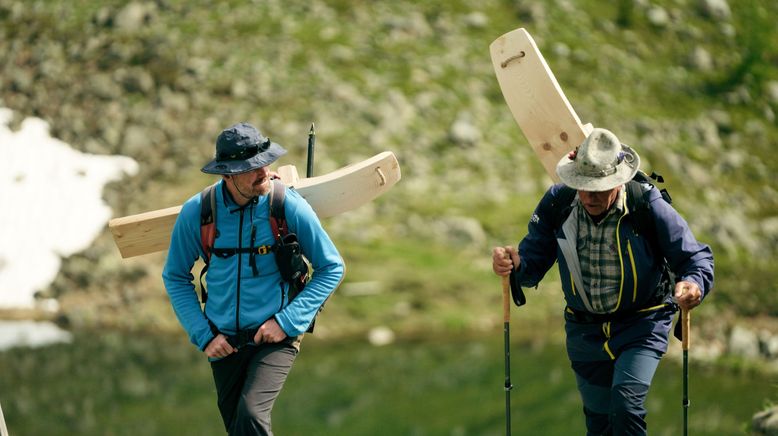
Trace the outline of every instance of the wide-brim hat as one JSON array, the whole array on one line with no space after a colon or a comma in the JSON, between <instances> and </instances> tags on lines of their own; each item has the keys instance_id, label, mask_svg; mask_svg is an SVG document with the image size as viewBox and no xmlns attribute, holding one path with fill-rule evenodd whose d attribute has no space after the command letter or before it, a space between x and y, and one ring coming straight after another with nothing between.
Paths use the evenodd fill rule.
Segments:
<instances>
[{"instance_id":1,"label":"wide-brim hat","mask_svg":"<svg viewBox=\"0 0 778 436\"><path fill-rule=\"evenodd\" d=\"M556 172L562 182L566 185L577 190L593 192L610 190L631 180L638 171L640 164L640 159L637 153L630 147L621 143L615 135L607 129L595 128L577 149L561 159L557 165Z\"/></svg>"},{"instance_id":2,"label":"wide-brim hat","mask_svg":"<svg viewBox=\"0 0 778 436\"><path fill-rule=\"evenodd\" d=\"M261 134L259 130L247 122L241 122L227 128L220 133L216 141L216 151L214 159L203 167L200 171L211 174L232 175L244 173L270 164L286 153L284 148Z\"/></svg>"}]
</instances>

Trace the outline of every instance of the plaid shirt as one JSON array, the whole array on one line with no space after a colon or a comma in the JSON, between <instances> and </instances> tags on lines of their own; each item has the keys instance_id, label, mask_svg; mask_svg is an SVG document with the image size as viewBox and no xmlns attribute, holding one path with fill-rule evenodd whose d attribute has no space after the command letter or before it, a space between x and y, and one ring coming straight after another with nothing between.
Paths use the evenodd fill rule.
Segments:
<instances>
[{"instance_id":1,"label":"plaid shirt","mask_svg":"<svg viewBox=\"0 0 778 436\"><path fill-rule=\"evenodd\" d=\"M618 302L622 277L617 241L617 229L618 223L625 210L625 192L623 188L605 218L596 225L592 219L582 206L578 207L578 217L577 251L580 262L582 277L585 289L591 300L592 309L598 313L607 313L616 309Z\"/></svg>"}]
</instances>

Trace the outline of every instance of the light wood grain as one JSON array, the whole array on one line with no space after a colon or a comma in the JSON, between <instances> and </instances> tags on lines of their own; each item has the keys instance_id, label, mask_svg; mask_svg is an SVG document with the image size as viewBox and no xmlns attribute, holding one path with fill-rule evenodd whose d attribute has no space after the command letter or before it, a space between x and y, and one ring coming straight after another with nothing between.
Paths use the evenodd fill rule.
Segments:
<instances>
[{"instance_id":1,"label":"light wood grain","mask_svg":"<svg viewBox=\"0 0 778 436\"><path fill-rule=\"evenodd\" d=\"M505 99L515 120L550 176L557 183L559 179L556 174L556 165L563 156L581 144L592 128L591 124L583 125L566 97L532 37L524 28L519 28L496 39L490 46L493 67Z\"/></svg>"},{"instance_id":2,"label":"light wood grain","mask_svg":"<svg viewBox=\"0 0 778 436\"><path fill-rule=\"evenodd\" d=\"M293 188L310 203L319 218L324 218L340 214L356 208L378 197L393 187L402 178L399 163L394 153L386 151L360 162L321 176L300 179L294 166L279 167L278 172L284 183ZM126 258L165 250L169 247L170 236L181 206L167 208L113 219L109 223L109 228L122 257Z\"/></svg>"}]
</instances>

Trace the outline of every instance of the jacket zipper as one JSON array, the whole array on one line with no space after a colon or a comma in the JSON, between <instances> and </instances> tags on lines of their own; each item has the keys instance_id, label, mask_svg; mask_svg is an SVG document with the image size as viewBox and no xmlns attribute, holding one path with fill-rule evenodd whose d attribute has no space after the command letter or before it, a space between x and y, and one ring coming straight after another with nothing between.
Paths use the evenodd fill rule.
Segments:
<instances>
[{"instance_id":1,"label":"jacket zipper","mask_svg":"<svg viewBox=\"0 0 778 436\"><path fill-rule=\"evenodd\" d=\"M638 282L636 266L632 249L631 244L628 239L627 244L627 252L629 257L632 275L633 285L633 295L632 302L635 303L637 294L637 284Z\"/></svg>"},{"instance_id":2,"label":"jacket zipper","mask_svg":"<svg viewBox=\"0 0 778 436\"><path fill-rule=\"evenodd\" d=\"M240 330L240 324L239 320L240 308L240 289L241 281L242 259L242 255L239 251L237 254L238 260L237 274L236 297L236 306L235 329L237 334ZM244 213L244 209L241 209L240 212L239 224L239 228L238 249L240 250L242 247L242 236Z\"/></svg>"}]
</instances>

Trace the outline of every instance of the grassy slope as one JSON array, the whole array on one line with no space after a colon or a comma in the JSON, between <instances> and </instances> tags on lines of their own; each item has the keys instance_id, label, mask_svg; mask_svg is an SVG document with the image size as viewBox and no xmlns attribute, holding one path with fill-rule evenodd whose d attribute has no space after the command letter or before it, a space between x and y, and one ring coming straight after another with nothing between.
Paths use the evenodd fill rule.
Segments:
<instances>
[{"instance_id":1,"label":"grassy slope","mask_svg":"<svg viewBox=\"0 0 778 436\"><path fill-rule=\"evenodd\" d=\"M753 1L733 9L736 40L723 37L719 25L701 17L693 2L655 1L683 22L663 29L650 26L641 7L633 9L629 27L616 26L617 7L593 0L566 2L450 1L354 3L346 1L282 1L201 3L172 1L159 2L150 24L127 34L95 19L104 11L114 18L121 2L85 2L75 11L68 2L42 1L16 12L2 8L6 41L18 41L10 56L17 69L39 71L47 57L34 54L47 47L67 58L63 77L90 77L66 86L64 78L37 73L36 85L52 96L45 104L5 86L3 103L24 113L42 116L53 124L53 132L77 147L88 149L92 140L108 151L131 155L142 163L140 176L108 188L106 196L120 215L178 204L211 180L197 171L212 153L212 141L219 129L241 119L250 120L291 151L285 162L303 168L305 136L310 120L318 124L317 172L321 173L387 149L396 151L403 169L403 180L393 191L366 208L326 222L350 267L343 291L328 304L321 335L355 334L384 323L406 333L492 329L499 325L499 283L489 272L489 246L516 242L523 234L526 220L548 181L509 114L491 70L487 45L500 34L523 24L531 31L582 120L610 128L641 151L648 166L664 173L681 209L704 240L711 240L720 208L742 209L749 228L778 212L774 194L776 162L770 146L778 137L776 125L763 122L764 134L747 133L748 120L764 120L766 79L776 79L776 33L766 18L777 14L775 2ZM135 328L177 329L158 276L163 254L121 262L105 234L90 250L69 260L49 293L61 296L64 313L77 325L104 324ZM710 318L724 311L747 315L776 315L774 248L757 256L739 247L714 244L717 256L717 296L700 314ZM716 152L706 149L688 126L713 108L729 113L733 132ZM522 316L553 324L562 305L553 270ZM121 83L121 71L146 70L154 80L154 88L141 92L125 84L120 99L101 99L92 82L103 76ZM704 173L718 165L720 154L735 148L749 155L740 168L711 171L707 187L686 183L680 168L690 165ZM475 219L486 232L484 240L460 243L438 225L451 216ZM481 132L479 142L455 145L448 134L456 119L466 119ZM715 57L716 69L709 73L684 68L693 46L703 46ZM133 147L121 138L131 126L145 129L149 146ZM749 92L750 102L730 102L731 89ZM372 282L373 295L353 296L365 282ZM113 127L120 131L119 140L106 133ZM477 13L486 18L486 26L478 25ZM748 65L747 75L738 73L741 64Z\"/></svg>"}]
</instances>

